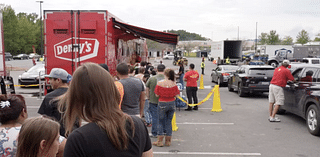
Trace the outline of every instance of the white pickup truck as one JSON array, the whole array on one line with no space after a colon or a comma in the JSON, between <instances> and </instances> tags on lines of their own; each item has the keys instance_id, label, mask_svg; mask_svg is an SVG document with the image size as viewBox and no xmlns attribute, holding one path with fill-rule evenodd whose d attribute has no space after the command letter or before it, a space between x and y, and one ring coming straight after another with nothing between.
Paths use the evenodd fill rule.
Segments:
<instances>
[{"instance_id":1,"label":"white pickup truck","mask_svg":"<svg viewBox=\"0 0 320 157\"><path fill-rule=\"evenodd\" d=\"M307 64L316 64L320 65L320 58L304 58L302 59L294 60L290 60L292 64L302 63Z\"/></svg>"}]
</instances>

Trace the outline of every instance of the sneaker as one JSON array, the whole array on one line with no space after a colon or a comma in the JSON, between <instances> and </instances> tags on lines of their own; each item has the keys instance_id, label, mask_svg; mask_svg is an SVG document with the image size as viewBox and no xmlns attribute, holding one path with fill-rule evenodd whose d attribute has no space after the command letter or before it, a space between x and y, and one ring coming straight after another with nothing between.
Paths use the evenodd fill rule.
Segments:
<instances>
[{"instance_id":1,"label":"sneaker","mask_svg":"<svg viewBox=\"0 0 320 157\"><path fill-rule=\"evenodd\" d=\"M157 135L149 134L149 137L152 138L157 138Z\"/></svg>"},{"instance_id":2,"label":"sneaker","mask_svg":"<svg viewBox=\"0 0 320 157\"><path fill-rule=\"evenodd\" d=\"M198 110L198 106L194 106L193 109L194 110Z\"/></svg>"},{"instance_id":3,"label":"sneaker","mask_svg":"<svg viewBox=\"0 0 320 157\"><path fill-rule=\"evenodd\" d=\"M280 122L280 119L276 117L274 118L269 118L269 121L272 122Z\"/></svg>"}]
</instances>

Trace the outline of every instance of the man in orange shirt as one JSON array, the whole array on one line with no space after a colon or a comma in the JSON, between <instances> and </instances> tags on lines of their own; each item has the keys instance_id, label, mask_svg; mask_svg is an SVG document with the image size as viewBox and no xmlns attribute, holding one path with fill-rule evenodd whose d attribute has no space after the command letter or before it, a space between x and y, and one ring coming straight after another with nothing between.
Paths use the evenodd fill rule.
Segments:
<instances>
[{"instance_id":1,"label":"man in orange shirt","mask_svg":"<svg viewBox=\"0 0 320 157\"><path fill-rule=\"evenodd\" d=\"M116 81L114 82L120 94L120 100L119 107L121 110L121 104L123 99L124 93L123 85L118 81ZM98 64L107 71L109 72L109 69L107 65L102 63L103 64Z\"/></svg>"},{"instance_id":2,"label":"man in orange shirt","mask_svg":"<svg viewBox=\"0 0 320 157\"><path fill-rule=\"evenodd\" d=\"M197 104L198 103L197 92L198 88L197 85L197 81L199 78L199 73L196 71L194 71L195 66L194 64L190 64L189 66L189 70L185 75L183 79L183 80L187 82L186 85L186 91L188 99L188 104L192 104L192 98L193 100L193 104ZM189 105L187 109L184 110L189 111L190 111L193 109ZM198 106L194 106L193 110L197 110L198 110Z\"/></svg>"}]
</instances>

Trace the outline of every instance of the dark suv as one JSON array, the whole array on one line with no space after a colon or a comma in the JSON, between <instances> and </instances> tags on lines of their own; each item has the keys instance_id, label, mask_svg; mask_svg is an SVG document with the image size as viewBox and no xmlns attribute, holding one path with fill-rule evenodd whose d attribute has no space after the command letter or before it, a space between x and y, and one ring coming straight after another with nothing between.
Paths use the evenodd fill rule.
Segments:
<instances>
[{"instance_id":1,"label":"dark suv","mask_svg":"<svg viewBox=\"0 0 320 157\"><path fill-rule=\"evenodd\" d=\"M278 113L281 114L285 113L287 111L299 116L305 119L308 129L311 134L319 136L320 134L320 100L320 66L310 65L300 65L293 68L292 73L293 77L297 80L297 83L291 83L287 85L284 89L284 94L285 100L284 105L280 106Z\"/></svg>"},{"instance_id":2,"label":"dark suv","mask_svg":"<svg viewBox=\"0 0 320 157\"><path fill-rule=\"evenodd\" d=\"M298 67L295 67L292 73L297 83L293 83L289 84L284 88L284 92L285 100L284 105L280 106L278 113L282 114L287 111L303 118L306 120L307 128L311 134L319 136L320 134L320 83L320 66L311 65L302 65ZM310 79L306 79L308 73L312 75Z\"/></svg>"},{"instance_id":3,"label":"dark suv","mask_svg":"<svg viewBox=\"0 0 320 157\"><path fill-rule=\"evenodd\" d=\"M259 92L260 93L269 91L269 85L273 75L274 69L274 67L267 65L261 65L263 66L255 65L243 65L237 69L236 72L231 75L228 81L228 90L231 91L237 90L239 96L242 97L244 96L248 93L255 93Z\"/></svg>"}]
</instances>

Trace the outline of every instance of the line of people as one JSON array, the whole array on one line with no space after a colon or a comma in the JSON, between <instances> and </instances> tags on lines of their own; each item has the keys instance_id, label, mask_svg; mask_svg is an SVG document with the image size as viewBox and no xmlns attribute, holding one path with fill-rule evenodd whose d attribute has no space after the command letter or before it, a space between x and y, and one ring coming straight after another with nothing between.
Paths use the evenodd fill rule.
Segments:
<instances>
[{"instance_id":1,"label":"line of people","mask_svg":"<svg viewBox=\"0 0 320 157\"><path fill-rule=\"evenodd\" d=\"M64 70L59 68L55 68L51 70L49 77L49 81L54 91L48 94L43 101L38 111L42 116L26 120L27 118L27 109L23 96L17 95L1 96L0 120L1 124L0 149L0 154L4 156L45 156L107 156L111 153L120 156L153 156L152 149L152 145L159 146L171 146L172 128L171 122L175 109L175 97L180 94L179 90L176 83L175 72L171 69L166 69L165 65L159 64L156 70L158 73L152 77L144 72L146 68L141 66L137 75L132 74L133 69L125 63L118 64L116 68L118 80L115 81L108 71L107 65L100 65L93 63L85 63L76 70L71 81L71 76ZM200 75L194 70L194 65L190 64L190 70L184 75L183 64L180 74L187 83L186 87L188 99L188 104L197 103L197 81ZM151 137L158 137L157 141L152 144L145 124L151 127ZM89 123L81 127L83 120ZM192 110L188 106L188 111ZM192 109L197 110L197 106ZM145 118L145 122L141 119Z\"/></svg>"}]
</instances>

